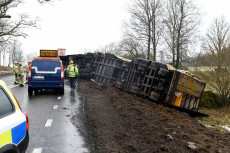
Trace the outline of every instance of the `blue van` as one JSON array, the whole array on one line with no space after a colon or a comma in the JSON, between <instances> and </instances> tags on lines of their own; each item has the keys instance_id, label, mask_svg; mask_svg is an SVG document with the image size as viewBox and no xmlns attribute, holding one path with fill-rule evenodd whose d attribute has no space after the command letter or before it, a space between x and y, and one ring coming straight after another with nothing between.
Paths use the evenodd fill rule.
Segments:
<instances>
[{"instance_id":1,"label":"blue van","mask_svg":"<svg viewBox=\"0 0 230 153\"><path fill-rule=\"evenodd\" d=\"M28 78L28 95L31 96L33 95L33 91L36 94L38 90L47 89L53 89L57 91L58 93L63 94L64 94L64 71L62 63L60 59L61 58L47 58L42 57L38 58L35 58L32 62L29 67Z\"/></svg>"}]
</instances>

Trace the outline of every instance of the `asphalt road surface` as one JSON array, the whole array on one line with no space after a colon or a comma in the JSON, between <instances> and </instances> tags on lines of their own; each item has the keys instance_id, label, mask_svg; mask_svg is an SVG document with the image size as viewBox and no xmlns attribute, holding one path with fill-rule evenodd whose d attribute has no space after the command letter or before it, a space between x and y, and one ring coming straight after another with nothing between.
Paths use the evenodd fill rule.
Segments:
<instances>
[{"instance_id":1,"label":"asphalt road surface","mask_svg":"<svg viewBox=\"0 0 230 153\"><path fill-rule=\"evenodd\" d=\"M82 131L81 120L77 116L81 116L81 102L77 92L75 91L71 91L68 85L65 85L65 95L61 96L53 93L42 93L31 98L28 97L27 90L27 86L21 87L14 85L14 80L13 76L5 76L0 78L1 80L5 81L8 86L12 91L19 101L23 111L27 112L29 116L30 126L30 143L28 148L27 153L88 153L89 151L86 143L81 131Z\"/></svg>"}]
</instances>

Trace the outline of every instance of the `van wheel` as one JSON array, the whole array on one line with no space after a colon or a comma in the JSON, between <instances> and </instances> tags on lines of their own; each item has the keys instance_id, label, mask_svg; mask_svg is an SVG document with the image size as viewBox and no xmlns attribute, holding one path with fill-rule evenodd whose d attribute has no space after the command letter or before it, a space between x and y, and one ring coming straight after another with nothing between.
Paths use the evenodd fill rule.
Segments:
<instances>
[{"instance_id":1,"label":"van wheel","mask_svg":"<svg viewBox=\"0 0 230 153\"><path fill-rule=\"evenodd\" d=\"M64 95L64 88L61 88L57 91L62 95Z\"/></svg>"},{"instance_id":2,"label":"van wheel","mask_svg":"<svg viewBox=\"0 0 230 153\"><path fill-rule=\"evenodd\" d=\"M38 89L34 89L34 94L35 96L38 95Z\"/></svg>"},{"instance_id":3,"label":"van wheel","mask_svg":"<svg viewBox=\"0 0 230 153\"><path fill-rule=\"evenodd\" d=\"M28 94L30 98L33 94L33 89L29 88L28 89Z\"/></svg>"}]
</instances>

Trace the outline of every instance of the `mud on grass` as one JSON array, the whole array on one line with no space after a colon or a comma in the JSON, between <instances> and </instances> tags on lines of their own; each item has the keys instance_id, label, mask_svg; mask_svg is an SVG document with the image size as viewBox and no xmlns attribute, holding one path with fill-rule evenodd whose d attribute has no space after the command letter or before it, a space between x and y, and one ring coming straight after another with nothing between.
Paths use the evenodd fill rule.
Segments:
<instances>
[{"instance_id":1,"label":"mud on grass","mask_svg":"<svg viewBox=\"0 0 230 153\"><path fill-rule=\"evenodd\" d=\"M168 108L119 90L115 88L100 88L93 83L88 81L81 81L79 91L81 96L87 97L87 122L92 144L92 153L169 153L230 153L230 134L222 133L214 129L209 129L203 126L195 119L190 117L185 113L178 112L174 109ZM195 145L192 147L188 145L190 143Z\"/></svg>"},{"instance_id":2,"label":"mud on grass","mask_svg":"<svg viewBox=\"0 0 230 153\"><path fill-rule=\"evenodd\" d=\"M209 117L201 118L199 120L203 125L209 127L209 128L213 128L219 130L221 132L225 133L229 133L229 131L228 131L222 127L227 126L230 128L230 108L228 105L227 107L216 109L212 109L202 108L201 110L207 114L209 114Z\"/></svg>"}]
</instances>

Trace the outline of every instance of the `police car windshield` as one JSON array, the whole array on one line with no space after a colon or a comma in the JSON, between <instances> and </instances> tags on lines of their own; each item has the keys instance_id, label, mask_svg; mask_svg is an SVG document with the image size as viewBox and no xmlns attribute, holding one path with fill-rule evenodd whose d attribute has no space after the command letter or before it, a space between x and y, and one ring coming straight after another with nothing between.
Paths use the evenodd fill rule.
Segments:
<instances>
[{"instance_id":1,"label":"police car windshield","mask_svg":"<svg viewBox=\"0 0 230 153\"><path fill-rule=\"evenodd\" d=\"M56 67L60 67L61 65L60 61L58 60L52 60L46 59L48 60L41 59L43 60L35 60L32 62L32 66L35 67L37 67L38 70L43 71L48 71L52 70L53 71Z\"/></svg>"}]
</instances>

